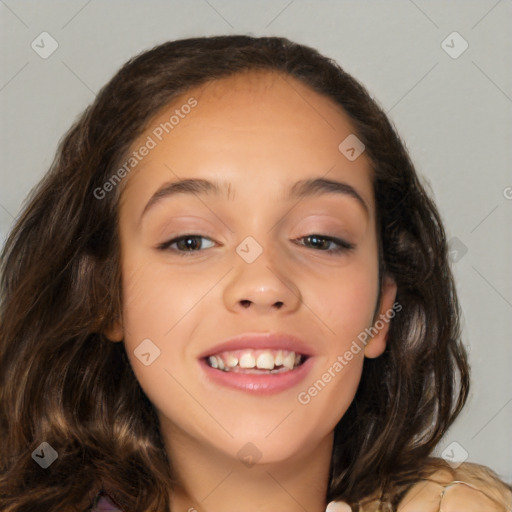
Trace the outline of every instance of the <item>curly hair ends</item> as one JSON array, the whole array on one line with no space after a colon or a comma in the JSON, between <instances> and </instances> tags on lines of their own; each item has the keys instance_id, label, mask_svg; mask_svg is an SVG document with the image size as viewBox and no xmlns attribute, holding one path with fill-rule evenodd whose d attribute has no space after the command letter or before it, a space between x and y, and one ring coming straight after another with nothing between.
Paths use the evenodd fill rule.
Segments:
<instances>
[{"instance_id":1,"label":"curly hair ends","mask_svg":"<svg viewBox=\"0 0 512 512\"><path fill-rule=\"evenodd\" d=\"M418 470L463 407L468 394L469 370L464 349L460 341L459 308L448 260L445 234L437 209L421 185L404 146L384 112L361 85L334 62L311 48L282 38L233 35L185 39L164 43L129 60L100 92L59 144L57 155L47 175L32 192L2 251L0 324L0 509L10 512L86 510L98 489L112 490L121 506L133 512L169 509L169 486L175 483L172 462L165 454L156 414L133 374L123 344L111 343L102 334L121 313L121 279L117 213L121 186L99 201L94 192L114 175L134 140L160 110L189 89L223 77L253 70L268 70L296 78L327 98L349 115L370 160L377 209L381 275L390 274L397 283L397 301L401 307L391 323L386 352L376 360L365 360L362 377L355 399L335 429L328 500L342 499L353 504L371 495L400 497L408 484L419 478ZM58 452L58 460L44 470L30 456L43 440Z\"/></svg>"}]
</instances>

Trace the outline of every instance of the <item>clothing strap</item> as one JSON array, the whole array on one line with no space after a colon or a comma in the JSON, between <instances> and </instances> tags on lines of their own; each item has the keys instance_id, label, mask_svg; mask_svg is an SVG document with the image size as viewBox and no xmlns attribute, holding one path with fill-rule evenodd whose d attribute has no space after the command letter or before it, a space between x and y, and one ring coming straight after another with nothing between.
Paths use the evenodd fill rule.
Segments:
<instances>
[{"instance_id":1,"label":"clothing strap","mask_svg":"<svg viewBox=\"0 0 512 512\"><path fill-rule=\"evenodd\" d=\"M489 494L476 486L467 482L456 480L450 482L444 486L438 482L434 480L428 479L423 479L421 480L432 482L442 486L442 491L441 489L440 496L439 507L438 512L443 512L442 506L442 502L447 490L451 487L455 485L464 485L483 494L485 496L490 500L501 507L502 507L504 512L512 512L512 507L509 507L501 501L499 501L494 497Z\"/></svg>"}]
</instances>

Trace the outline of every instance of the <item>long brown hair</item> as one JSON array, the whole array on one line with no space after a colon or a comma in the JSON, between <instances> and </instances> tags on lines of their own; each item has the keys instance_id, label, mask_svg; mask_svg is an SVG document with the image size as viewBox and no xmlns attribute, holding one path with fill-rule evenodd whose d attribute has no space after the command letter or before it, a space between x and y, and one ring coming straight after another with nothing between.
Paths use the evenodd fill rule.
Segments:
<instances>
[{"instance_id":1,"label":"long brown hair","mask_svg":"<svg viewBox=\"0 0 512 512\"><path fill-rule=\"evenodd\" d=\"M128 511L169 510L169 487L174 481L172 462L165 454L156 414L133 374L123 344L109 342L103 333L121 314L121 278L117 216L120 186L99 200L96 193L118 170L131 145L158 111L192 87L248 70L272 70L297 79L336 103L349 115L371 162L381 250L381 271L394 277L398 287L397 300L403 309L391 322L386 352L379 358L365 361L361 380L355 399L336 427L327 500L340 499L354 503L373 494L396 503L408 484L419 477L419 468L459 413L467 397L469 383L467 357L460 341L459 308L447 256L445 234L437 209L421 185L406 150L384 112L359 83L334 62L313 49L282 38L233 35L179 40L162 44L129 60L101 91L61 141L54 162L45 177L32 192L4 246L1 265L0 348L0 508L9 512L36 510L84 510L99 488L114 490L118 502ZM56 461L44 470L30 456L43 441L48 443L59 453Z\"/></svg>"}]
</instances>

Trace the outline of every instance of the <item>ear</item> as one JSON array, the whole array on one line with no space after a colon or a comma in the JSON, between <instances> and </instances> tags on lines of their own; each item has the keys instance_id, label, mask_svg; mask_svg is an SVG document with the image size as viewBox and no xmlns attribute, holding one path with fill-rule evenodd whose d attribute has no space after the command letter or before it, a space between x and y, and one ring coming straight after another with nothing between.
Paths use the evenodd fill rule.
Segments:
<instances>
[{"instance_id":1,"label":"ear","mask_svg":"<svg viewBox=\"0 0 512 512\"><path fill-rule=\"evenodd\" d=\"M123 328L122 323L116 320L112 323L110 327L104 331L104 335L112 342L119 342L123 340L124 336Z\"/></svg>"},{"instance_id":2,"label":"ear","mask_svg":"<svg viewBox=\"0 0 512 512\"><path fill-rule=\"evenodd\" d=\"M385 351L390 323L392 319L402 308L398 303L394 307L397 289L397 285L392 277L385 275L383 278L381 288L380 307L373 324L368 330L372 335L365 348L365 357L372 358L377 358Z\"/></svg>"}]
</instances>

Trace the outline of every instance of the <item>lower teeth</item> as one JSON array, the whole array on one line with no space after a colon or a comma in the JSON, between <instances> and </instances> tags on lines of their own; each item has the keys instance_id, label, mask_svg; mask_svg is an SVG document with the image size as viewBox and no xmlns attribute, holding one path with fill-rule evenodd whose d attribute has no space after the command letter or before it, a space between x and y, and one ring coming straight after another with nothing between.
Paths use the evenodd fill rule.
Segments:
<instances>
[{"instance_id":1,"label":"lower teeth","mask_svg":"<svg viewBox=\"0 0 512 512\"><path fill-rule=\"evenodd\" d=\"M277 369L269 370L253 368L237 368L238 369L230 368L228 369L226 368L220 371L227 372L235 373L258 374L270 374L283 373L293 370L285 367L281 367ZM292 368L295 369L296 367Z\"/></svg>"}]
</instances>

